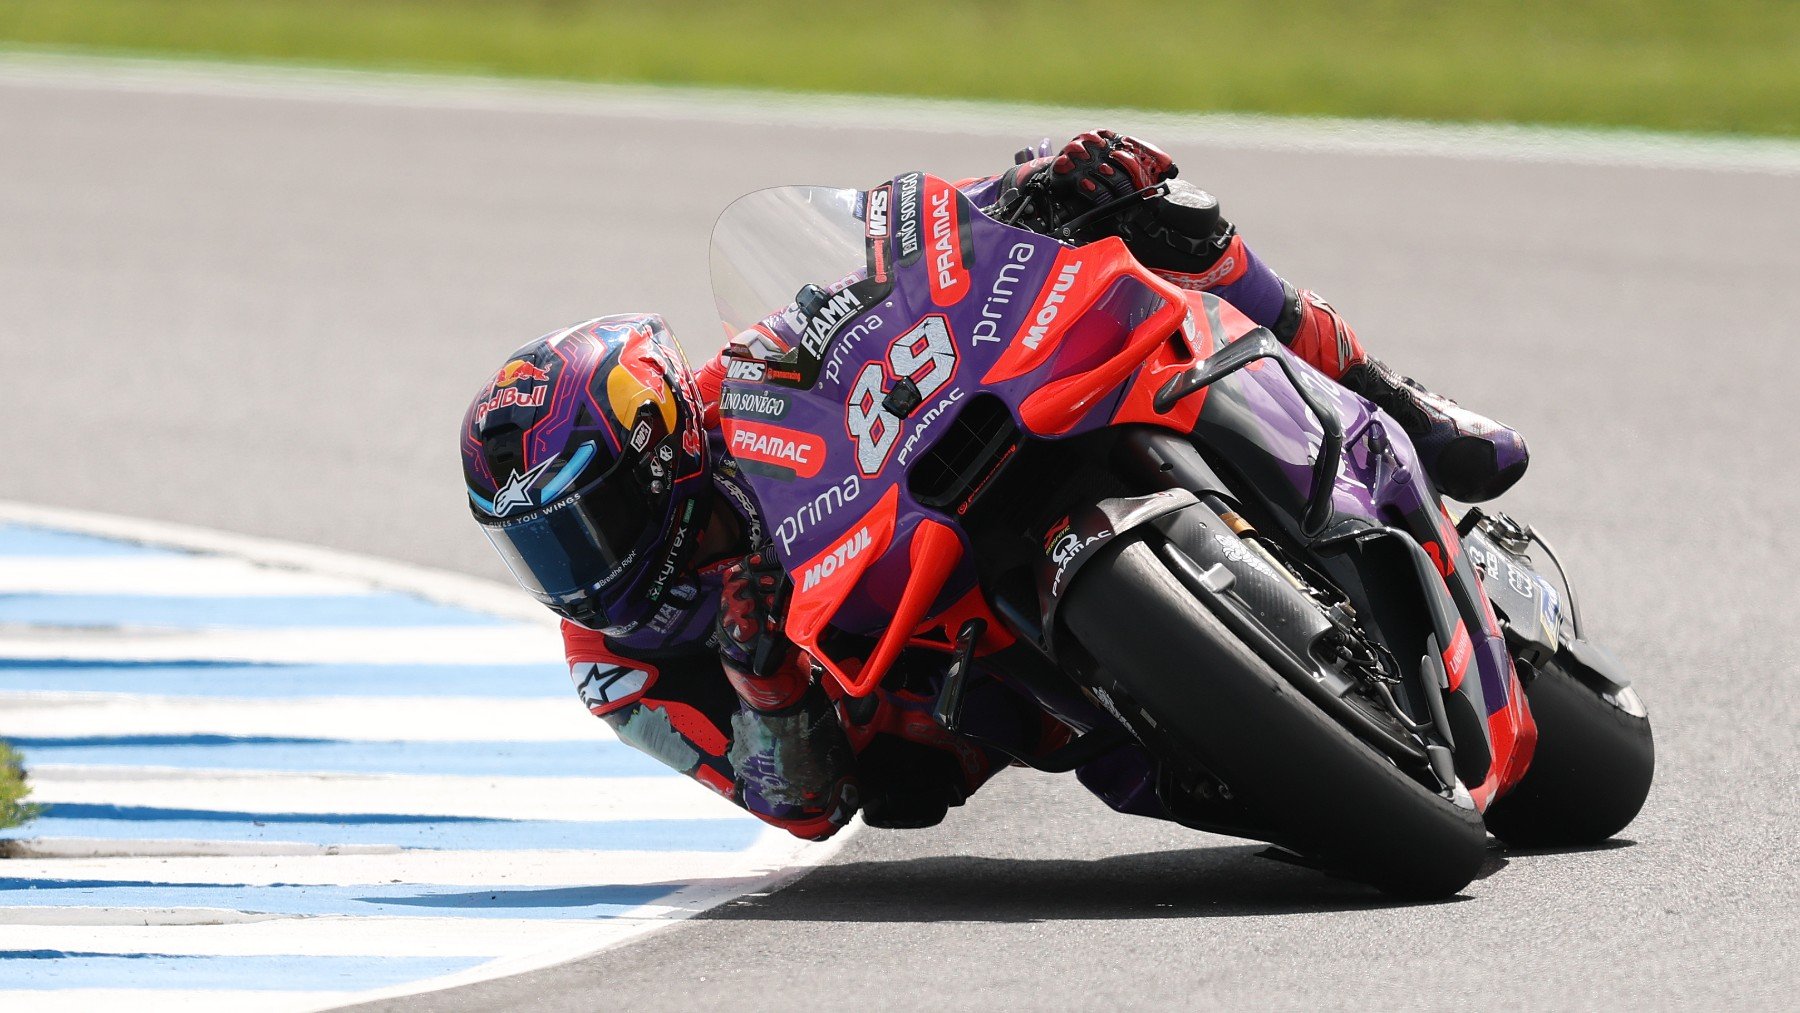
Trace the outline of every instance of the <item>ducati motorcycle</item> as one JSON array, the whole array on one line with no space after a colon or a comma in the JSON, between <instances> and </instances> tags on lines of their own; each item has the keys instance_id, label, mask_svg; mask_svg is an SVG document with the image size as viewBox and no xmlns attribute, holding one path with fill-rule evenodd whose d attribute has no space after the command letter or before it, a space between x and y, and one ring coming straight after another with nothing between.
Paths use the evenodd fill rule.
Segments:
<instances>
[{"instance_id":1,"label":"ducati motorcycle","mask_svg":"<svg viewBox=\"0 0 1800 1013\"><path fill-rule=\"evenodd\" d=\"M788 574L785 633L814 657L851 714L882 685L926 696L943 734L1043 770L1071 773L1115 810L1270 843L1402 897L1441 898L1465 887L1484 864L1488 830L1513 846L1582 846L1613 836L1638 813L1650 786L1654 750L1645 708L1611 654L1586 639L1575 597L1549 544L1528 525L1478 508L1452 514L1431 487L1397 422L1294 356L1271 334L1213 295L1179 289L1140 265L1117 238L1078 245L997 221L943 179L910 172L868 191L786 186L740 197L718 220L711 249L715 296L733 345L720 407L726 442L754 491ZM1030 700L1059 734L1032 744L993 726L972 702L998 687Z\"/></svg>"}]
</instances>

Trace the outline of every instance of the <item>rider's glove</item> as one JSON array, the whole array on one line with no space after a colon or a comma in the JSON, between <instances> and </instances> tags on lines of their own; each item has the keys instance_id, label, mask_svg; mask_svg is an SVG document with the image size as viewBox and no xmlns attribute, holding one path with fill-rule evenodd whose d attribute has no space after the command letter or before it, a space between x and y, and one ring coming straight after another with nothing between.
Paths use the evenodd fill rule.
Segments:
<instances>
[{"instance_id":1,"label":"rider's glove","mask_svg":"<svg viewBox=\"0 0 1800 1013\"><path fill-rule=\"evenodd\" d=\"M1173 179L1178 171L1169 155L1150 143L1105 129L1081 133L1056 153L1027 161L1008 174L998 214L1002 221L1085 243L1114 233L1110 221L1093 219L1078 226L1072 235L1061 235L1058 230L1084 215L1112 206L1142 189ZM1015 158L1032 153L1028 148Z\"/></svg>"},{"instance_id":2,"label":"rider's glove","mask_svg":"<svg viewBox=\"0 0 1800 1013\"><path fill-rule=\"evenodd\" d=\"M717 634L719 656L726 673L741 698L754 709L766 712L782 710L799 701L810 681L810 664L781 632L779 597L785 572L766 547L748 554L724 570Z\"/></svg>"},{"instance_id":3,"label":"rider's glove","mask_svg":"<svg viewBox=\"0 0 1800 1013\"><path fill-rule=\"evenodd\" d=\"M1087 211L1106 206L1176 176L1179 171L1169 155L1146 141L1102 129L1080 134L1065 145L1039 175L1050 197L1067 220Z\"/></svg>"},{"instance_id":4,"label":"rider's glove","mask_svg":"<svg viewBox=\"0 0 1800 1013\"><path fill-rule=\"evenodd\" d=\"M1166 153L1145 141L1104 130L1079 135L1061 150L1049 166L1048 181L1050 193L1066 206L1086 200L1086 208L1101 207L1157 183L1169 183L1166 193L1126 210L1084 238L1113 233L1125 239L1135 255L1149 267L1178 272L1207 272L1217 263L1235 235L1233 225L1222 217L1216 197L1184 181L1174 181L1178 170Z\"/></svg>"},{"instance_id":5,"label":"rider's glove","mask_svg":"<svg viewBox=\"0 0 1800 1013\"><path fill-rule=\"evenodd\" d=\"M781 583L783 570L765 549L747 554L724 571L719 620L719 648L722 655L746 668L753 666L759 652L766 654L769 644L779 637L775 613L775 599Z\"/></svg>"}]
</instances>

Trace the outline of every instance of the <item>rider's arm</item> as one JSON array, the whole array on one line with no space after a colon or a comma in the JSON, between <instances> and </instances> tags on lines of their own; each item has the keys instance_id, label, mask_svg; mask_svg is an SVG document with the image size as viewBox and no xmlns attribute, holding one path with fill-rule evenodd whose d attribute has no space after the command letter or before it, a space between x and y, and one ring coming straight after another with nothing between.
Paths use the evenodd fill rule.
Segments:
<instances>
[{"instance_id":1,"label":"rider's arm","mask_svg":"<svg viewBox=\"0 0 1800 1013\"><path fill-rule=\"evenodd\" d=\"M736 802L737 790L729 755L731 718L739 702L719 673L716 658L706 649L659 653L656 658L620 652L603 634L563 621L562 632L571 677L584 705L613 728L619 739Z\"/></svg>"},{"instance_id":2,"label":"rider's arm","mask_svg":"<svg viewBox=\"0 0 1800 1013\"><path fill-rule=\"evenodd\" d=\"M720 426L718 406L729 357L729 348L722 350L693 372L702 407L702 425L710 430Z\"/></svg>"},{"instance_id":3,"label":"rider's arm","mask_svg":"<svg viewBox=\"0 0 1800 1013\"><path fill-rule=\"evenodd\" d=\"M758 667L742 655L740 643L722 646L732 635L721 628L713 642L684 644L652 652L626 651L605 635L567 622L561 628L572 677L584 704L613 728L620 740L701 783L766 822L804 839L821 840L838 831L854 813L853 760L835 711L820 686L812 682L805 657L791 647ZM725 602L739 598L728 574Z\"/></svg>"}]
</instances>

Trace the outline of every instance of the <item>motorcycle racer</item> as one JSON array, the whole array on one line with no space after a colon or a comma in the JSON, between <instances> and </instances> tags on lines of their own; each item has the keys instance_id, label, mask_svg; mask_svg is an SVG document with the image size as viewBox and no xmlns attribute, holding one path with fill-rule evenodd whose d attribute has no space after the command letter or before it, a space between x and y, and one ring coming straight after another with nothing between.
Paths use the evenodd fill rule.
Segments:
<instances>
[{"instance_id":1,"label":"motorcycle racer","mask_svg":"<svg viewBox=\"0 0 1800 1013\"><path fill-rule=\"evenodd\" d=\"M830 836L861 807L872 826L918 826L936 823L1007 760L953 739L931 720L929 696L884 688L867 700L834 699L806 656L782 636L781 569L769 550L766 526L719 434L720 385L742 352L729 349L694 373L660 316L601 317L542 337L516 351L483 388L464 418L462 452L472 512L521 585L560 616L571 676L584 703L626 742L701 782L769 823L811 840ZM1518 434L1428 392L1369 356L1337 311L1312 293L1295 289L1254 256L1210 195L1178 179L1171 157L1145 141L1097 130L1002 173L956 184L1002 221L1082 242L1118 235L1142 263L1179 286L1214 292L1275 333L1302 358L1390 412L1413 437L1428 473L1448 495L1469 501L1490 498L1516 482L1527 460ZM1005 738L1031 748L1051 736L1022 700L970 701ZM779 312L739 342L783 344L795 337Z\"/></svg>"}]
</instances>

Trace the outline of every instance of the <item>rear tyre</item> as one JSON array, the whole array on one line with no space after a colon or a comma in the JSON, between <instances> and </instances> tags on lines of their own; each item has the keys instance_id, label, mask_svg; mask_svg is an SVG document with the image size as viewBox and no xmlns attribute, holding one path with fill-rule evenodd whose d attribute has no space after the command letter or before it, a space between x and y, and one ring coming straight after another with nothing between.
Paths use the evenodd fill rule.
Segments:
<instances>
[{"instance_id":1,"label":"rear tyre","mask_svg":"<svg viewBox=\"0 0 1800 1013\"><path fill-rule=\"evenodd\" d=\"M1561 654L1541 670L1525 690L1539 735L1536 751L1524 777L1512 791L1492 804L1487 813L1487 826L1506 844L1522 847L1561 847L1597 844L1624 829L1638 814L1647 796L1654 773L1654 746L1649 720L1608 702L1564 668L1565 661Z\"/></svg>"},{"instance_id":2,"label":"rear tyre","mask_svg":"<svg viewBox=\"0 0 1800 1013\"><path fill-rule=\"evenodd\" d=\"M1104 550L1080 571L1059 612L1071 631L1112 682L1152 720L1158 736L1186 760L1218 776L1269 833L1269 839L1340 868L1392 894L1426 900L1455 894L1472 880L1485 861L1486 837L1480 814L1430 791L1327 717L1292 688L1192 596L1141 539L1126 538Z\"/></svg>"}]
</instances>

